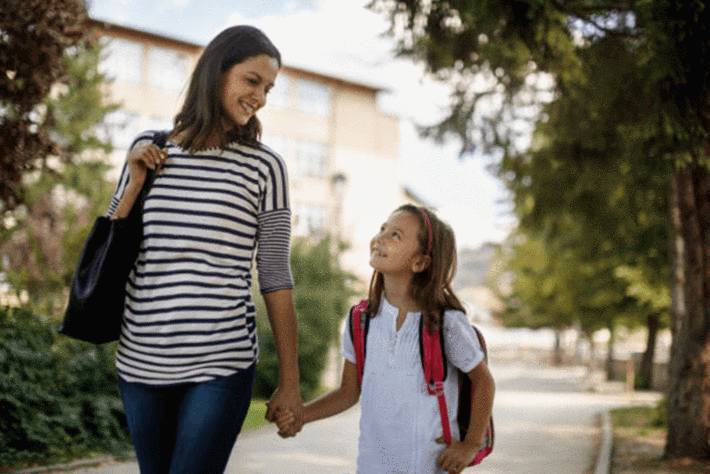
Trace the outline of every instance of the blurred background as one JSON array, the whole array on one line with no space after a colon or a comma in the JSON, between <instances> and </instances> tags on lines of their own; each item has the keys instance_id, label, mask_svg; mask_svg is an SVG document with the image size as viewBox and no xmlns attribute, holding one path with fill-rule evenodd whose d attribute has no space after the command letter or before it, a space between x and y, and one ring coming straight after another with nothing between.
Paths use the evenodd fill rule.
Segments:
<instances>
[{"instance_id":1,"label":"blurred background","mask_svg":"<svg viewBox=\"0 0 710 474\"><path fill-rule=\"evenodd\" d=\"M652 457L703 459L709 455L710 397L706 382L710 357L707 281L710 186L707 139L708 11L703 2L430 2L295 0L254 2L175 0L15 1L2 5L0 32L3 66L0 123L5 154L2 171L0 245L0 368L0 471L131 451L114 382L113 345L94 347L57 337L54 330L62 315L74 266L94 217L104 213L131 141L146 129L170 129L193 68L203 48L222 28L247 23L261 28L281 51L284 65L262 111L263 142L283 156L289 169L294 241L293 257L304 397L309 398L336 384L339 376L338 334L349 305L366 294L370 276L368 241L391 212L404 202L431 207L455 229L458 247L458 269L454 286L472 321L486 334L493 363L512 391L536 390L567 378L581 392L650 393L655 412L643 414L655 428ZM267 399L278 379L273 343L266 318L258 318L262 351L255 396ZM596 430L587 436L583 471L593 464ZM694 428L667 436L667 418ZM597 404L583 423L598 427ZM504 462L498 472L526 472Z\"/></svg>"}]
</instances>

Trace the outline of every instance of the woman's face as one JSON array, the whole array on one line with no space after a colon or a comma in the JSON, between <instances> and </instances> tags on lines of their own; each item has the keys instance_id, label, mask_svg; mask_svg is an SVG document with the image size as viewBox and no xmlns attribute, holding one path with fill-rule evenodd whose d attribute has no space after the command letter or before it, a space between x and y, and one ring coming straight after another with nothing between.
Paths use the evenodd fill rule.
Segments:
<instances>
[{"instance_id":1,"label":"woman's face","mask_svg":"<svg viewBox=\"0 0 710 474\"><path fill-rule=\"evenodd\" d=\"M274 84L279 68L277 60L265 54L249 58L242 62L234 65L222 74L221 94L220 99L223 112L226 119L225 128L231 128L236 125L244 126L255 113L266 104L267 94Z\"/></svg>"}]
</instances>

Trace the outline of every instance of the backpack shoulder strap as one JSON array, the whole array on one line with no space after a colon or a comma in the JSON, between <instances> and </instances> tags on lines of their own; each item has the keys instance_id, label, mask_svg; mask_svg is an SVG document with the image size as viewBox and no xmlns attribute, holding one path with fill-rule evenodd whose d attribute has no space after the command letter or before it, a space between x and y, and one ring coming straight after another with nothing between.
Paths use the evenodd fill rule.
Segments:
<instances>
[{"instance_id":1,"label":"backpack shoulder strap","mask_svg":"<svg viewBox=\"0 0 710 474\"><path fill-rule=\"evenodd\" d=\"M437 396L444 440L447 444L451 443L452 438L446 400L444 390L445 368L442 346L442 335L443 331L439 330L431 332L424 328L422 323L420 326L420 338L424 376L427 390L429 394Z\"/></svg>"},{"instance_id":2,"label":"backpack shoulder strap","mask_svg":"<svg viewBox=\"0 0 710 474\"><path fill-rule=\"evenodd\" d=\"M441 349L442 358L443 376L442 381L447 379L448 373L448 367L445 344L444 339L444 331L440 330L435 333L438 334L439 342ZM419 340L419 344L420 360L422 364L422 368L426 371L424 363L425 363L424 350L424 338L423 333L426 333L424 326L424 319L421 315L419 322L419 330L418 334ZM443 328L443 313L441 327Z\"/></svg>"},{"instance_id":3,"label":"backpack shoulder strap","mask_svg":"<svg viewBox=\"0 0 710 474\"><path fill-rule=\"evenodd\" d=\"M358 385L361 387L366 353L366 338L369 327L369 319L366 312L368 304L368 300L364 299L350 309L349 326L349 330L354 349L356 361L356 365L358 377Z\"/></svg>"},{"instance_id":4,"label":"backpack shoulder strap","mask_svg":"<svg viewBox=\"0 0 710 474\"><path fill-rule=\"evenodd\" d=\"M484 338L482 334L478 328L474 325L471 326L474 330L478 339L480 345L484 355L484 362L488 363L488 355L487 346Z\"/></svg>"}]
</instances>

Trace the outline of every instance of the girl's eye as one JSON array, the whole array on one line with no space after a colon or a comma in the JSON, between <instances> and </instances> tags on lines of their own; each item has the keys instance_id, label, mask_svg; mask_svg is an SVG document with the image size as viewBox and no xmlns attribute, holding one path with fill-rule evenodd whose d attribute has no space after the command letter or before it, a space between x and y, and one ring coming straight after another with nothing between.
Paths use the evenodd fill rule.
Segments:
<instances>
[{"instance_id":1,"label":"girl's eye","mask_svg":"<svg viewBox=\"0 0 710 474\"><path fill-rule=\"evenodd\" d=\"M258 84L258 80L251 78L247 80L249 81L248 82L252 85L256 85Z\"/></svg>"}]
</instances>

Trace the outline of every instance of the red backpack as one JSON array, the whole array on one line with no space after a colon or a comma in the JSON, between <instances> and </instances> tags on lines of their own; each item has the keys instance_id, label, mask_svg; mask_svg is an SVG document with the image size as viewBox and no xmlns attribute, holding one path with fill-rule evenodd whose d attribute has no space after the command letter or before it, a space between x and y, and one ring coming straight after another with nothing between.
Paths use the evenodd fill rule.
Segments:
<instances>
[{"instance_id":1,"label":"red backpack","mask_svg":"<svg viewBox=\"0 0 710 474\"><path fill-rule=\"evenodd\" d=\"M439 331L430 332L423 329L423 318L420 318L419 331L419 341L420 353L428 394L437 396L442 425L444 439L447 445L451 443L451 433L443 383L447 375L447 364L445 358L444 342L443 333ZM363 300L350 309L349 329L354 348L358 378L358 385L362 384L366 351L367 335L369 328L369 318L366 313L369 300ZM457 421L459 428L461 441L464 439L469 426L470 416L471 397L474 389L467 375L457 369L459 380L459 401L457 411ZM487 428L482 447L468 466L477 465L492 452L494 443L494 426L492 416ZM481 347L484 353L484 360L487 364L487 350L485 341L481 333L476 327L472 326L478 338Z\"/></svg>"}]
</instances>

